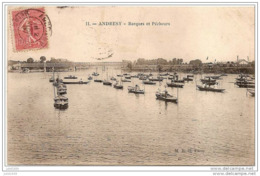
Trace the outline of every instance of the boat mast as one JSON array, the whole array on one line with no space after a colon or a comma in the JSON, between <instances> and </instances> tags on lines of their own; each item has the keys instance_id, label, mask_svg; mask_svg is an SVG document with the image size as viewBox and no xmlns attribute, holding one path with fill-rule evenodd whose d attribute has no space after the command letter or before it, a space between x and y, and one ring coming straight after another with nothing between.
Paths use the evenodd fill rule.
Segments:
<instances>
[{"instance_id":1,"label":"boat mast","mask_svg":"<svg viewBox=\"0 0 260 176\"><path fill-rule=\"evenodd\" d=\"M108 80L108 67L107 69L107 82Z\"/></svg>"},{"instance_id":2,"label":"boat mast","mask_svg":"<svg viewBox=\"0 0 260 176\"><path fill-rule=\"evenodd\" d=\"M177 88L177 99L178 101L179 93L179 88Z\"/></svg>"},{"instance_id":3,"label":"boat mast","mask_svg":"<svg viewBox=\"0 0 260 176\"><path fill-rule=\"evenodd\" d=\"M145 90L145 84L143 84L144 86L144 92Z\"/></svg>"},{"instance_id":4,"label":"boat mast","mask_svg":"<svg viewBox=\"0 0 260 176\"><path fill-rule=\"evenodd\" d=\"M54 66L53 68L53 81L54 79L53 83L55 83L55 77L54 70ZM54 99L55 97L55 86L53 84L54 92Z\"/></svg>"}]
</instances>

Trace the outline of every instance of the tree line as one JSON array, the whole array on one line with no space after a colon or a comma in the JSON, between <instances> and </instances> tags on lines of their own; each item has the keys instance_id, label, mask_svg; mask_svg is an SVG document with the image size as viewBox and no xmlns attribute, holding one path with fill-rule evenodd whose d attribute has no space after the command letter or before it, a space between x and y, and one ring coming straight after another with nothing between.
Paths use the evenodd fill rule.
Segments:
<instances>
[{"instance_id":1,"label":"tree line","mask_svg":"<svg viewBox=\"0 0 260 176\"><path fill-rule=\"evenodd\" d=\"M32 57L28 58L26 62L29 63L39 62L42 63L46 61L48 63L54 63L67 62L71 62L66 59L58 59L52 58L49 60L47 60L45 56L41 56L39 61L34 60Z\"/></svg>"}]
</instances>

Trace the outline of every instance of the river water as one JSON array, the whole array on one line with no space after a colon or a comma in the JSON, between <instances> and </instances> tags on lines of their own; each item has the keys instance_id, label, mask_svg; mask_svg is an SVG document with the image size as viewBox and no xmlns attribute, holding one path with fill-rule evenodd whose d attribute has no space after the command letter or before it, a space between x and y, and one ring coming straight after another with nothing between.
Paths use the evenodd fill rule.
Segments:
<instances>
[{"instance_id":1,"label":"river water","mask_svg":"<svg viewBox=\"0 0 260 176\"><path fill-rule=\"evenodd\" d=\"M254 165L254 98L247 94L245 88L238 88L232 83L238 75L228 75L219 81L219 86L227 90L223 93L205 92L196 90L196 84L203 75L196 75L193 82L185 83L184 88L178 91L179 103L166 103L155 98L155 93L158 88L164 89L165 82L161 85L139 85L146 90L144 95L129 94L126 87L141 83L137 78L132 78L132 83L123 83L125 89L117 90L110 86L105 86L101 83L91 82L86 85L67 85L67 96L69 100L69 109L61 111L55 109L53 105L54 94L52 84L48 82L52 73L30 73L26 74L14 73L8 73L7 110L7 159L9 165ZM72 74L84 80L95 70L59 73L60 77ZM121 74L121 70L110 70L109 75ZM172 94L177 94L177 88L166 88ZM105 79L107 74L102 74ZM182 73L181 77L186 75Z\"/></svg>"}]
</instances>

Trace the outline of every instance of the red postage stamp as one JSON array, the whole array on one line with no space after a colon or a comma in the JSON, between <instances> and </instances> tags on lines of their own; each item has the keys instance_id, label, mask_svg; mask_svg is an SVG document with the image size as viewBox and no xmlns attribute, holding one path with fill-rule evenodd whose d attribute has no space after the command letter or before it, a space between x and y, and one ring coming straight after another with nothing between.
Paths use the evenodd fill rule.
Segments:
<instances>
[{"instance_id":1,"label":"red postage stamp","mask_svg":"<svg viewBox=\"0 0 260 176\"><path fill-rule=\"evenodd\" d=\"M44 8L33 8L35 9L30 9L16 10L12 11L12 19L14 38L15 51L20 51L34 49L40 49L47 48L48 46L48 35L47 30L48 30L46 26L48 18L45 13Z\"/></svg>"}]
</instances>

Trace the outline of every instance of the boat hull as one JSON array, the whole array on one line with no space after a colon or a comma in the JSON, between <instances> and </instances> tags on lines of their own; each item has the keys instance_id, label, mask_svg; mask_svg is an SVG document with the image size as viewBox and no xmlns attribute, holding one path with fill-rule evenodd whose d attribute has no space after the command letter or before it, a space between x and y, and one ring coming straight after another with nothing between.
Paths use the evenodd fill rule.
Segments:
<instances>
[{"instance_id":1,"label":"boat hull","mask_svg":"<svg viewBox=\"0 0 260 176\"><path fill-rule=\"evenodd\" d=\"M76 82L62 82L65 84L88 84L90 82L78 81Z\"/></svg>"},{"instance_id":2,"label":"boat hull","mask_svg":"<svg viewBox=\"0 0 260 176\"><path fill-rule=\"evenodd\" d=\"M65 91L57 91L57 94L63 95L68 93Z\"/></svg>"},{"instance_id":3,"label":"boat hull","mask_svg":"<svg viewBox=\"0 0 260 176\"><path fill-rule=\"evenodd\" d=\"M182 80L174 80L174 82L179 83L184 83L186 81Z\"/></svg>"},{"instance_id":4,"label":"boat hull","mask_svg":"<svg viewBox=\"0 0 260 176\"><path fill-rule=\"evenodd\" d=\"M163 79L149 79L149 81L163 81Z\"/></svg>"},{"instance_id":5,"label":"boat hull","mask_svg":"<svg viewBox=\"0 0 260 176\"><path fill-rule=\"evenodd\" d=\"M204 83L216 83L216 80L202 79L201 78L201 82Z\"/></svg>"},{"instance_id":6,"label":"boat hull","mask_svg":"<svg viewBox=\"0 0 260 176\"><path fill-rule=\"evenodd\" d=\"M250 95L254 97L255 96L255 92L249 91L249 93L252 94Z\"/></svg>"},{"instance_id":7,"label":"boat hull","mask_svg":"<svg viewBox=\"0 0 260 176\"><path fill-rule=\"evenodd\" d=\"M177 103L178 101L178 99L176 98L166 98L159 95L156 95L156 99L159 100L161 100L167 102L172 102Z\"/></svg>"},{"instance_id":8,"label":"boat hull","mask_svg":"<svg viewBox=\"0 0 260 176\"><path fill-rule=\"evenodd\" d=\"M138 94L144 94L144 91L139 91L130 90L127 92L131 93Z\"/></svg>"},{"instance_id":9,"label":"boat hull","mask_svg":"<svg viewBox=\"0 0 260 176\"><path fill-rule=\"evenodd\" d=\"M155 85L157 83L153 82L149 82L143 81L143 84L150 85Z\"/></svg>"},{"instance_id":10,"label":"boat hull","mask_svg":"<svg viewBox=\"0 0 260 176\"><path fill-rule=\"evenodd\" d=\"M238 88L255 88L255 85L253 84L238 84L236 85L240 87Z\"/></svg>"},{"instance_id":11,"label":"boat hull","mask_svg":"<svg viewBox=\"0 0 260 176\"><path fill-rule=\"evenodd\" d=\"M205 91L218 92L224 92L225 89L218 89L207 87L197 86L197 88L201 91Z\"/></svg>"},{"instance_id":12,"label":"boat hull","mask_svg":"<svg viewBox=\"0 0 260 176\"><path fill-rule=\"evenodd\" d=\"M77 77L64 77L64 79L77 79Z\"/></svg>"},{"instance_id":13,"label":"boat hull","mask_svg":"<svg viewBox=\"0 0 260 176\"><path fill-rule=\"evenodd\" d=\"M119 86L115 85L113 87L116 89L123 89L123 86Z\"/></svg>"},{"instance_id":14,"label":"boat hull","mask_svg":"<svg viewBox=\"0 0 260 176\"><path fill-rule=\"evenodd\" d=\"M103 85L106 85L111 86L113 84L110 82L103 82Z\"/></svg>"},{"instance_id":15,"label":"boat hull","mask_svg":"<svg viewBox=\"0 0 260 176\"><path fill-rule=\"evenodd\" d=\"M57 109L67 109L68 108L68 104L55 104L54 102L54 107Z\"/></svg>"},{"instance_id":16,"label":"boat hull","mask_svg":"<svg viewBox=\"0 0 260 176\"><path fill-rule=\"evenodd\" d=\"M184 78L184 81L193 81L193 79L189 78Z\"/></svg>"},{"instance_id":17,"label":"boat hull","mask_svg":"<svg viewBox=\"0 0 260 176\"><path fill-rule=\"evenodd\" d=\"M167 83L168 88L169 87L172 87L183 88L184 85L177 84Z\"/></svg>"}]
</instances>

